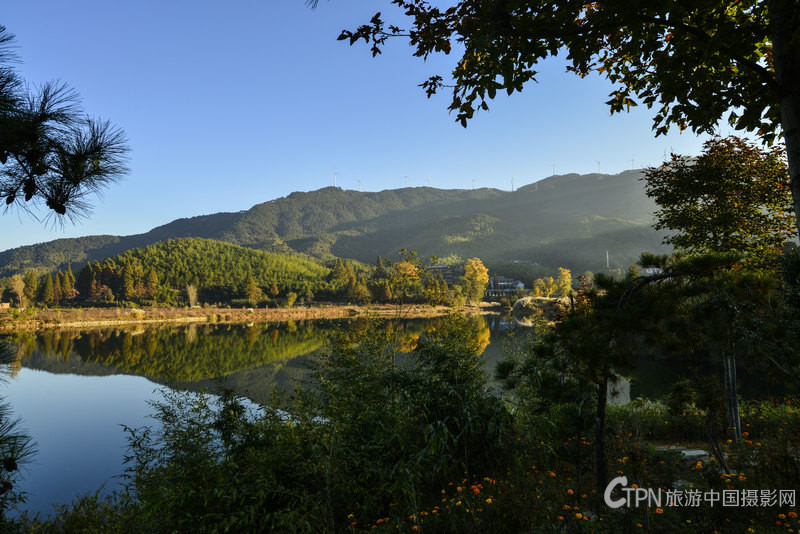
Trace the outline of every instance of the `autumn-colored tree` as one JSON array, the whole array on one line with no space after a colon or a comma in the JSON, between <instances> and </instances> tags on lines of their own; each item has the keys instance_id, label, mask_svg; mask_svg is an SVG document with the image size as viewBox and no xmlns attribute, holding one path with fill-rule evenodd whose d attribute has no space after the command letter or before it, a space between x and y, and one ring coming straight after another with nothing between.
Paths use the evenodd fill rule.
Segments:
<instances>
[{"instance_id":1,"label":"autumn-colored tree","mask_svg":"<svg viewBox=\"0 0 800 534\"><path fill-rule=\"evenodd\" d=\"M547 277L543 278L539 278L535 280L532 288L534 296L541 297L549 297L553 295L557 290L557 286L555 280L551 277Z\"/></svg>"},{"instance_id":2,"label":"autumn-colored tree","mask_svg":"<svg viewBox=\"0 0 800 534\"><path fill-rule=\"evenodd\" d=\"M193 307L197 305L197 298L198 292L196 286L189 283L186 287L187 300L190 307Z\"/></svg>"},{"instance_id":3,"label":"autumn-colored tree","mask_svg":"<svg viewBox=\"0 0 800 534\"><path fill-rule=\"evenodd\" d=\"M555 282L556 288L556 294L561 297L565 297L569 295L572 290L572 279L571 270L564 268L560 267L558 268L559 274Z\"/></svg>"},{"instance_id":4,"label":"autumn-colored tree","mask_svg":"<svg viewBox=\"0 0 800 534\"><path fill-rule=\"evenodd\" d=\"M488 270L479 258L473 258L466 260L464 265L465 273L463 278L465 283L466 293L470 301L480 302L484 295L489 281Z\"/></svg>"},{"instance_id":5,"label":"autumn-colored tree","mask_svg":"<svg viewBox=\"0 0 800 534\"><path fill-rule=\"evenodd\" d=\"M271 285L269 290L269 294L274 298L278 296L279 294L279 289L276 282L273 281Z\"/></svg>"},{"instance_id":6,"label":"autumn-colored tree","mask_svg":"<svg viewBox=\"0 0 800 534\"><path fill-rule=\"evenodd\" d=\"M14 300L18 306L22 307L26 306L27 302L27 298L25 296L25 283L22 276L18 274L16 274L11 277L10 282L10 289Z\"/></svg>"}]
</instances>

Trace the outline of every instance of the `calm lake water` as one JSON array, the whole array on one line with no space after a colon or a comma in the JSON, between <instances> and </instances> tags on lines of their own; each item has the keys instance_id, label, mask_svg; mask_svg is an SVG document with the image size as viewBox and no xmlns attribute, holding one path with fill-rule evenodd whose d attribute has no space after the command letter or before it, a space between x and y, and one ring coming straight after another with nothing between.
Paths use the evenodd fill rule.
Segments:
<instances>
[{"instance_id":1,"label":"calm lake water","mask_svg":"<svg viewBox=\"0 0 800 534\"><path fill-rule=\"evenodd\" d=\"M325 346L336 328L361 328L363 321L312 321L243 325L199 325L146 327L134 325L112 329L50 331L36 334L28 333L8 338L19 346L21 357L5 384L0 384L0 394L12 405L14 413L37 442L38 453L24 469L20 489L29 493L26 510L48 514L54 504L69 503L75 495L99 489L103 484L106 491L118 488L127 442L122 426L135 427L156 423L148 417L152 410L148 402L161 399L158 391L167 385L198 391L223 384L259 403L268 403L272 387L288 388L306 375L308 356ZM671 385L691 371L687 365L663 362L639 361L631 381L625 384L624 399L643 395L656 399L668 393ZM507 347L519 342L525 329L509 328L514 323L495 315L471 319L481 338L486 369L489 374ZM428 329L435 328L441 319L390 321L385 327L395 329L401 341L409 342ZM766 393L762 384L752 391Z\"/></svg>"}]
</instances>

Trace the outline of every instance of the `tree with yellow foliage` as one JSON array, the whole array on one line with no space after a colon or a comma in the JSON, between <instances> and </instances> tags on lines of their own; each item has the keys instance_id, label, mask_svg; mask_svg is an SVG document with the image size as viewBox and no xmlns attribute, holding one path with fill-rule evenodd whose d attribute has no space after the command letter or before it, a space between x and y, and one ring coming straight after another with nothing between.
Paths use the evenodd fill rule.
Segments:
<instances>
[{"instance_id":1,"label":"tree with yellow foliage","mask_svg":"<svg viewBox=\"0 0 800 534\"><path fill-rule=\"evenodd\" d=\"M470 301L480 302L484 295L489 281L488 270L479 258L470 258L465 263L465 273L463 278L465 287L465 291Z\"/></svg>"}]
</instances>

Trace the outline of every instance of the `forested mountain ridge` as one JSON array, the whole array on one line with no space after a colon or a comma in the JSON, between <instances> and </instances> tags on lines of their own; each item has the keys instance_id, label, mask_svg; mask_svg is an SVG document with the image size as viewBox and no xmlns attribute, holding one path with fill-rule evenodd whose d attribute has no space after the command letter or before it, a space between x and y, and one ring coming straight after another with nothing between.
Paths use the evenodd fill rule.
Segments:
<instances>
[{"instance_id":1,"label":"forested mountain ridge","mask_svg":"<svg viewBox=\"0 0 800 534\"><path fill-rule=\"evenodd\" d=\"M81 265L172 238L195 237L218 240L271 252L301 252L324 259L343 257L373 263L378 255L393 258L401 247L416 250L422 256L480 257L487 261L520 260L550 266L562 265L581 270L605 267L605 251L610 250L612 265L626 267L644 250L660 250L661 236L651 228L654 205L644 194L640 171L628 171L615 175L556 175L511 192L494 189L446 190L424 187L372 192L360 192L331 187L309 192L296 192L237 213L222 213L179 219L143 234L128 236L92 236L54 241L0 252L0 277L28 270L54 270L68 263Z\"/></svg>"}]
</instances>

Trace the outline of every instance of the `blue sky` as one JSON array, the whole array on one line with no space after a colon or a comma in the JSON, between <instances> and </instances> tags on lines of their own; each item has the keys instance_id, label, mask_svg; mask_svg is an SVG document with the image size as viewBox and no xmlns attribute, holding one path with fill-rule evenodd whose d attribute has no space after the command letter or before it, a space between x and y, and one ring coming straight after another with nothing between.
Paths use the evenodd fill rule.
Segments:
<instances>
[{"instance_id":1,"label":"blue sky","mask_svg":"<svg viewBox=\"0 0 800 534\"><path fill-rule=\"evenodd\" d=\"M428 100L418 84L433 74L450 72L457 55L431 57L427 62L411 56L407 43L397 40L374 60L367 47L335 40L343 28L354 29L380 10L391 16L394 6L368 0L322 1L314 11L301 0L164 1L112 2L96 0L44 0L4 4L1 24L17 37L20 74L32 85L59 78L78 92L89 115L110 120L126 132L131 147L129 176L94 200L92 216L78 225L54 228L14 209L0 216L0 250L59 238L96 234L136 234L181 217L247 209L258 202L332 185L335 171L339 187L375 191L410 186L432 185L441 188L491 187L505 189L537 181L555 173L608 173L660 164L666 152L699 154L703 139L689 133L655 137L651 129L651 113L645 107L613 117L604 103L612 86L600 77L581 79L565 72L559 59L542 64L539 82L512 96L498 95L489 112L480 112L464 130L447 111L450 96L445 92Z\"/></svg>"}]
</instances>

